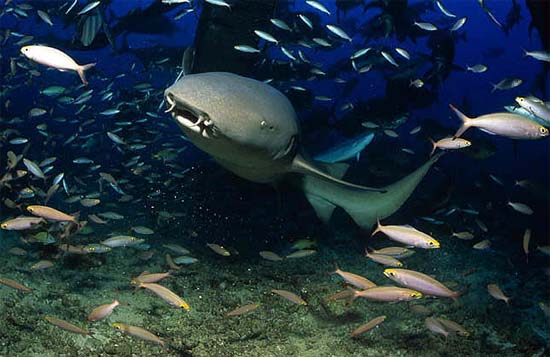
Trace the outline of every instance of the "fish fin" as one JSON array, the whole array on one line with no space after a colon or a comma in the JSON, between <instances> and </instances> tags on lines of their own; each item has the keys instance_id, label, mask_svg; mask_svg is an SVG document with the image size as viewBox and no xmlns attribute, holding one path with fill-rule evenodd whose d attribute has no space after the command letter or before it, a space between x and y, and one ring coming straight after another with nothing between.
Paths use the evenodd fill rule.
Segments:
<instances>
[{"instance_id":1,"label":"fish fin","mask_svg":"<svg viewBox=\"0 0 550 357\"><path fill-rule=\"evenodd\" d=\"M381 230L380 228L383 226L380 223L380 221L378 217L377 219L377 224L376 229L372 232L371 236L373 236L377 233L382 231Z\"/></svg>"},{"instance_id":2,"label":"fish fin","mask_svg":"<svg viewBox=\"0 0 550 357\"><path fill-rule=\"evenodd\" d=\"M529 52L525 49L526 48L520 47L523 52L524 52L523 57L526 57L527 56L527 52Z\"/></svg>"},{"instance_id":3,"label":"fish fin","mask_svg":"<svg viewBox=\"0 0 550 357\"><path fill-rule=\"evenodd\" d=\"M496 135L496 134L486 129L480 128L479 128L480 130L488 134L492 135Z\"/></svg>"},{"instance_id":4,"label":"fish fin","mask_svg":"<svg viewBox=\"0 0 550 357\"><path fill-rule=\"evenodd\" d=\"M455 113L463 123L462 125L455 134L453 138L457 138L459 137L468 129L471 124L470 123L471 118L468 117L451 104L449 104L449 106Z\"/></svg>"},{"instance_id":5,"label":"fish fin","mask_svg":"<svg viewBox=\"0 0 550 357\"><path fill-rule=\"evenodd\" d=\"M350 296L346 302L346 305L350 305L356 300L358 296L357 293L358 291L348 286L346 289L350 292Z\"/></svg>"},{"instance_id":6,"label":"fish fin","mask_svg":"<svg viewBox=\"0 0 550 357\"><path fill-rule=\"evenodd\" d=\"M81 80L84 85L87 85L88 83L85 76L85 71L95 66L97 64L95 63L90 63L88 64L79 66L77 69L77 72Z\"/></svg>"},{"instance_id":7,"label":"fish fin","mask_svg":"<svg viewBox=\"0 0 550 357\"><path fill-rule=\"evenodd\" d=\"M305 193L306 198L314 209L318 218L327 225L329 221L336 206L328 201L320 197Z\"/></svg>"},{"instance_id":8,"label":"fish fin","mask_svg":"<svg viewBox=\"0 0 550 357\"><path fill-rule=\"evenodd\" d=\"M382 192L386 192L384 189L374 188L353 184L342 180L335 177L323 171L316 167L313 163L305 159L301 154L297 154L293 160L291 166L293 172L309 175L324 179L331 182L352 188L362 190L369 191Z\"/></svg>"},{"instance_id":9,"label":"fish fin","mask_svg":"<svg viewBox=\"0 0 550 357\"><path fill-rule=\"evenodd\" d=\"M437 148L436 142L431 138L428 138L432 145L432 149L430 153L430 157L432 157L434 153Z\"/></svg>"}]
</instances>

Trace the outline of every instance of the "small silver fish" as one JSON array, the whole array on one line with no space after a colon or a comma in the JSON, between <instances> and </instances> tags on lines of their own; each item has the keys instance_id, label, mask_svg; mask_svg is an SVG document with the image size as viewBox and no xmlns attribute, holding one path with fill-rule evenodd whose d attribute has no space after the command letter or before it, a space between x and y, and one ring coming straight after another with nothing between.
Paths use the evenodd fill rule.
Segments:
<instances>
[{"instance_id":1,"label":"small silver fish","mask_svg":"<svg viewBox=\"0 0 550 357\"><path fill-rule=\"evenodd\" d=\"M496 84L490 83L493 87L492 91L491 89L491 94L497 90L507 90L512 89L517 87L523 83L523 80L519 78L506 78Z\"/></svg>"},{"instance_id":2,"label":"small silver fish","mask_svg":"<svg viewBox=\"0 0 550 357\"><path fill-rule=\"evenodd\" d=\"M352 38L342 29L336 25L328 24L326 26L329 31L330 31L337 36L341 38L350 42L352 42Z\"/></svg>"},{"instance_id":3,"label":"small silver fish","mask_svg":"<svg viewBox=\"0 0 550 357\"><path fill-rule=\"evenodd\" d=\"M414 21L414 25L426 31L437 31L438 29L436 26L430 23L426 22L418 22Z\"/></svg>"},{"instance_id":4,"label":"small silver fish","mask_svg":"<svg viewBox=\"0 0 550 357\"><path fill-rule=\"evenodd\" d=\"M279 41L274 37L270 34L266 32L258 30L255 30L254 33L259 37L265 40L266 41L273 43L278 44Z\"/></svg>"}]
</instances>

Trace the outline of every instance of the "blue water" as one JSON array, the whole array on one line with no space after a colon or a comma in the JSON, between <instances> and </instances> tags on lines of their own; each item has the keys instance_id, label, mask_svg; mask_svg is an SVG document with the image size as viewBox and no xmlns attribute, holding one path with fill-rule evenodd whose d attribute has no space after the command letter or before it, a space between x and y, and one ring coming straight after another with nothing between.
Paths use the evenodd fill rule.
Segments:
<instances>
[{"instance_id":1,"label":"blue water","mask_svg":"<svg viewBox=\"0 0 550 357\"><path fill-rule=\"evenodd\" d=\"M471 148L449 152L436 163L402 207L383 221L384 225L411 225L441 242L441 249L416 249L413 256L402 259L405 268L426 273L460 294L459 300L427 297L410 302L326 301L333 294L353 287L332 273L335 267L367 277L378 285L394 284L382 274L384 267L364 257L365 249L400 245L379 234L371 239L369 226L362 229L339 207L326 224L319 219L295 183L259 184L239 178L189 142L166 110L163 93L185 69L184 77L199 73L198 68L229 71L268 83L286 95L295 109L301 130L300 147L312 156L358 136L374 132L376 137L357 158L351 159L346 181L377 188L399 180L429 159L432 140L455 134L461 123L448 106L452 104L472 117L503 111L518 96L535 96L546 102L550 100L549 64L524 55L524 49L549 51L549 43L543 43L527 6L531 1L485 1L485 6L508 30L498 27L476 1L443 1L443 5L457 17L446 17L432 1L321 1L332 15L326 15L302 1L265 1L266 12L250 0L226 0L232 9L198 0L165 6L158 0L106 0L91 11L77 15L90 1L81 0L66 14L73 1L10 1L0 6L0 106L0 222L31 215L25 207L43 204L75 216L80 225L47 219L40 226L21 230L0 229L0 355L158 355L189 356L516 355L546 355L550 344L549 306L550 154L548 138L515 140L470 128L462 137L472 142ZM86 74L89 84L83 87L76 73L49 68L20 54L20 48L31 45L52 46L71 56L78 64L97 63ZM158 282L188 301L191 311L174 308L146 289L135 292L129 281L145 271L154 273L170 271L174 277ZM81 248L120 234L144 239L144 245L115 248L104 254L87 254ZM427 316L451 319L464 327L470 335L441 336L425 327ZM166 341L164 348L114 329L114 322L145 328ZM125 304L104 320L90 323L87 318L93 307L113 302L115 292ZM379 31L378 20L390 14L385 2L403 6L404 21L396 20L387 35ZM307 239L311 255L272 261L260 258L259 251L271 251L283 258L298 249L292 245ZM43 317L52 315L93 332L96 338L64 331L48 323ZM97 15L102 27L88 47L79 42L85 20ZM351 331L379 315L388 316L382 325L352 340ZM366 74L355 71L349 58L358 48L373 47L357 64L373 66ZM308 302L306 306L296 305L272 293L272 289L290 290ZM492 92L492 85L507 77L524 80L518 87ZM197 263L173 268L165 255L196 257ZM46 178L37 177L21 158L38 163L55 156L55 161L41 166ZM497 284L510 299L508 303L489 296L487 284ZM227 317L225 313L253 302L260 307L241 316ZM338 25L353 39L350 43L327 31L326 24ZM90 89L92 98L79 105L60 103L61 96L73 100ZM258 38L252 31L265 30L280 41L277 45ZM439 29L430 33L411 24L414 20L433 23ZM289 33L270 24L269 18L282 19L294 29ZM64 86L65 93L50 97L40 92L51 86ZM32 237L47 231L56 241L46 246ZM521 202L533 211L530 215L513 209L508 202ZM261 51L253 54L237 52L233 45L249 45ZM1 279L11 279L32 289L31 293L22 292ZM453 34L448 30L457 19L466 16L466 24ZM379 51L388 51L399 64L398 68L384 60ZM472 231L473 240L456 239L452 232ZM511 5L519 6L520 21L510 22ZM484 74L465 70L477 63L489 67ZM175 243L191 251L185 255L165 247ZM32 266L45 259L54 266L40 271ZM315 25L311 31L296 15L305 14ZM313 44L315 36L331 42L328 48ZM394 51L397 46L410 52L409 61ZM8 167L9 155L21 155L16 166ZM38 10L48 13L52 27L37 15ZM473 245L488 239L491 247L480 250ZM63 253L65 244L73 245L79 254ZM124 216L119 220L100 215L112 211ZM413 79L423 79L422 89L408 85ZM206 243L221 245L226 253L209 249ZM43 116L29 115L32 108L45 109ZM151 229L152 235L136 232L138 225ZM526 252L524 238L526 228L532 233ZM115 143L106 133L117 134L125 143ZM65 176L56 189L53 181L61 172ZM298 59L290 60L280 48L288 49ZM83 198L98 198L96 205L88 206ZM77 164L75 158L90 158L93 163ZM112 175L114 183L100 177L100 172ZM112 115L100 114L109 109L120 110ZM365 128L364 122L376 123L377 128ZM398 138L387 136L388 129L397 132ZM355 5L343 12L343 3ZM315 67L326 75L310 72ZM439 59L445 68L436 68Z\"/></svg>"}]
</instances>

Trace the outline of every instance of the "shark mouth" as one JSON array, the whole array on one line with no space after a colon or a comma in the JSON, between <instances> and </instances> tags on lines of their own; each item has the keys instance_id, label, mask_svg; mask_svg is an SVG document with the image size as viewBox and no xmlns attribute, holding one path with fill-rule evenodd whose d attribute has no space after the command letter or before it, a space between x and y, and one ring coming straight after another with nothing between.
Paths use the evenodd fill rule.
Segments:
<instances>
[{"instance_id":1,"label":"shark mouth","mask_svg":"<svg viewBox=\"0 0 550 357\"><path fill-rule=\"evenodd\" d=\"M201 112L189 106L175 100L172 94L168 93L165 97L166 102L168 106L166 113L171 113L172 117L182 126L206 138L212 137L215 132L215 126L206 113Z\"/></svg>"}]
</instances>

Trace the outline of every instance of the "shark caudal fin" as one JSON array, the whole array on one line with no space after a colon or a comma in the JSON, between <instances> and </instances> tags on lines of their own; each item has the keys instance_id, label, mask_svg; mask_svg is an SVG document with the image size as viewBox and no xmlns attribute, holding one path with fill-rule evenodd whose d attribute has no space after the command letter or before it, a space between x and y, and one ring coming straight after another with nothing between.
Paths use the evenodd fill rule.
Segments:
<instances>
[{"instance_id":1,"label":"shark caudal fin","mask_svg":"<svg viewBox=\"0 0 550 357\"><path fill-rule=\"evenodd\" d=\"M426 162L414 171L400 180L383 188L384 192L362 191L335 183L313 176L305 176L299 183L319 217L323 222L327 221L336 206L340 207L348 213L357 225L366 230L371 230L378 219L383 219L393 214L405 203L431 167L443 154L442 152L436 154Z\"/></svg>"}]
</instances>

